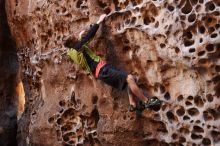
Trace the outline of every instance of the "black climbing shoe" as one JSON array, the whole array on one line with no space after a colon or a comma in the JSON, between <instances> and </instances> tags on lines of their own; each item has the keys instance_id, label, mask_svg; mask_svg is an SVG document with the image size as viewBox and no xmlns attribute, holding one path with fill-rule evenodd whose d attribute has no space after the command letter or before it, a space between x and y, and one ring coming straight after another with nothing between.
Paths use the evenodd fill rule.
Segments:
<instances>
[{"instance_id":1,"label":"black climbing shoe","mask_svg":"<svg viewBox=\"0 0 220 146\"><path fill-rule=\"evenodd\" d=\"M161 101L156 97L154 96L148 99L148 100L145 104L145 108L152 108L161 104Z\"/></svg>"}]
</instances>

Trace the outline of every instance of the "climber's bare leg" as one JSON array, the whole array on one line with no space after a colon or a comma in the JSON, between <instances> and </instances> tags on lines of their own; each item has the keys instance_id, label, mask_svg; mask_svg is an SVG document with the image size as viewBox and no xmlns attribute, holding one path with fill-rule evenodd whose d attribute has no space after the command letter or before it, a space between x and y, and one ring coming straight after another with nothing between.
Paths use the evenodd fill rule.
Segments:
<instances>
[{"instance_id":1,"label":"climber's bare leg","mask_svg":"<svg viewBox=\"0 0 220 146\"><path fill-rule=\"evenodd\" d=\"M141 101L146 102L148 99L143 93L137 85L133 76L134 75L129 74L127 78L127 81L128 85L130 88L133 94L137 96Z\"/></svg>"}]
</instances>

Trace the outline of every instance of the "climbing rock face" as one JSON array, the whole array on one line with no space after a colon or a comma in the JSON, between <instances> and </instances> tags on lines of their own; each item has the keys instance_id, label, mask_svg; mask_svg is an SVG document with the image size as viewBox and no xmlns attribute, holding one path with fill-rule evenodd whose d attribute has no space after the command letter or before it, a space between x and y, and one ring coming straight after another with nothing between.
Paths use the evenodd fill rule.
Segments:
<instances>
[{"instance_id":1,"label":"climbing rock face","mask_svg":"<svg viewBox=\"0 0 220 146\"><path fill-rule=\"evenodd\" d=\"M18 137L19 146L30 145L48 146L75 145L130 145L134 146L153 145L220 145L220 55L220 0L112 0L72 0L60 1L56 0L20 1L8 0L6 5L11 29L19 49L19 56L23 69L26 93L26 110L19 122ZM142 113L142 117L136 117L135 113L127 112L128 98L126 91L118 91L88 75L70 60L66 54L68 48L64 47L64 42L71 37L77 38L79 33L84 29L88 28L91 23L95 23L103 12L109 15L100 27L94 40L90 43L90 47L100 55L104 56L112 64L140 77L138 83L144 92L149 92L163 101L162 106L151 110L147 109Z\"/></svg>"}]
</instances>

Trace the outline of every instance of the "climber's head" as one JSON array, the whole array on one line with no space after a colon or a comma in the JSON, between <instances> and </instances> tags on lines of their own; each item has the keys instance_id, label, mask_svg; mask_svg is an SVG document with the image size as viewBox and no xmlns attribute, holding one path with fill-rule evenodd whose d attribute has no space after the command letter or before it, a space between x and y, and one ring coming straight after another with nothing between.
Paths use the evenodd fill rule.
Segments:
<instances>
[{"instance_id":1,"label":"climber's head","mask_svg":"<svg viewBox=\"0 0 220 146\"><path fill-rule=\"evenodd\" d=\"M69 48L73 48L75 44L76 44L78 40L73 36L70 37L65 41L64 46Z\"/></svg>"},{"instance_id":2,"label":"climber's head","mask_svg":"<svg viewBox=\"0 0 220 146\"><path fill-rule=\"evenodd\" d=\"M87 34L89 30L87 29L82 31L79 33L78 39L74 36L69 37L66 41L65 40L64 46L69 48L73 48L76 43L80 40L82 39L80 38L82 38Z\"/></svg>"}]
</instances>

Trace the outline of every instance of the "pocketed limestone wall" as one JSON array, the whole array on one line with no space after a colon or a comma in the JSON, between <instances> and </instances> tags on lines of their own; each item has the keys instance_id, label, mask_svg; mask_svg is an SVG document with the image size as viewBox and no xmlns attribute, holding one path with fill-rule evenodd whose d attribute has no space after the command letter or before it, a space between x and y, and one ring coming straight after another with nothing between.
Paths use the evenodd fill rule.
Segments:
<instances>
[{"instance_id":1,"label":"pocketed limestone wall","mask_svg":"<svg viewBox=\"0 0 220 146\"><path fill-rule=\"evenodd\" d=\"M220 0L130 0L71 0L62 1L58 0L40 0L36 1L30 0L23 1L9 0L6 5L11 29L19 49L19 56L23 71L26 94L26 110L19 122L18 139L20 146L29 145L43 146L80 145L130 145L134 146L153 145L220 145L220 127L219 123L220 115L220 58ZM108 15L90 46L99 54L105 56L108 61L114 65L140 77L138 84L145 92L150 92L164 101L161 107L153 110L144 110L142 118L137 118L135 114L127 112L128 100L126 92L116 90L88 75L73 63L66 55L65 40L72 36L78 37L79 32L98 20L99 16L104 13Z\"/></svg>"}]
</instances>

